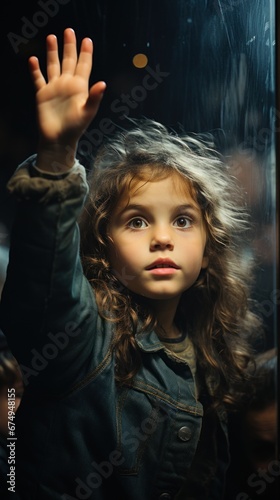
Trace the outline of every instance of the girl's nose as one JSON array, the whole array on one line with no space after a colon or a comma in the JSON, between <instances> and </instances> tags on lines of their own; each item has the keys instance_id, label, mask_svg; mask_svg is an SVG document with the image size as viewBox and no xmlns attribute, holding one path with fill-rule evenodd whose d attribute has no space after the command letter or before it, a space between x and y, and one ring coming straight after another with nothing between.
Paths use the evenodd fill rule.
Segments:
<instances>
[{"instance_id":1,"label":"girl's nose","mask_svg":"<svg viewBox=\"0 0 280 500\"><path fill-rule=\"evenodd\" d=\"M157 228L155 229L151 240L151 245L150 243L151 250L166 249L172 250L174 247L174 245L170 231L166 228L161 227L163 228Z\"/></svg>"}]
</instances>

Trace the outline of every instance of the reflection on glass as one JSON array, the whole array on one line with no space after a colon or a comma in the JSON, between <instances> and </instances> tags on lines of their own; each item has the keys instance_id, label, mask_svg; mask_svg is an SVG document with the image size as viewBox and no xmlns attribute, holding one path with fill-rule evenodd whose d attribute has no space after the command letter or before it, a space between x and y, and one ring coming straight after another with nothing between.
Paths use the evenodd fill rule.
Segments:
<instances>
[{"instance_id":1,"label":"reflection on glass","mask_svg":"<svg viewBox=\"0 0 280 500\"><path fill-rule=\"evenodd\" d=\"M251 215L252 228L244 245L244 250L249 262L253 256L256 262L254 297L259 303L258 310L264 321L265 337L256 347L273 354L274 362L277 355L276 305L280 302L276 279L276 196L275 123L279 116L276 108L275 87L275 0L176 0L167 2L146 0L126 0L119 2L112 0L71 0L58 12L63 18L63 26L72 25L80 36L90 35L95 43L94 80L104 79L108 86L98 117L80 143L79 153L85 165L89 165L102 141L119 129L127 126L127 118L144 116L155 119L178 131L183 128L186 132L212 134L217 148L224 157L243 194L244 203ZM272 489L276 484L277 470L272 467L272 456L278 457L276 448L271 450L271 442L276 439L274 433L269 445L270 461L263 491L247 484L250 473L243 479L249 491L237 500L247 500L251 497L274 499ZM19 150L21 159L25 156L26 140L14 139L14 152L11 147L4 158L8 163ZM227 500L239 498L241 485L231 481ZM7 240L8 232L1 222L9 222L8 216L3 214L0 222L0 243ZM61 22L58 16L45 28L49 31L60 31L61 27L53 29L52 23ZM237 458L243 451L238 431L235 440L241 447L236 450ZM41 38L43 48L45 33L40 29L33 44ZM34 51L31 45L22 45L21 51L27 50ZM2 260L7 265L6 252ZM12 162L13 168L17 160Z\"/></svg>"}]
</instances>

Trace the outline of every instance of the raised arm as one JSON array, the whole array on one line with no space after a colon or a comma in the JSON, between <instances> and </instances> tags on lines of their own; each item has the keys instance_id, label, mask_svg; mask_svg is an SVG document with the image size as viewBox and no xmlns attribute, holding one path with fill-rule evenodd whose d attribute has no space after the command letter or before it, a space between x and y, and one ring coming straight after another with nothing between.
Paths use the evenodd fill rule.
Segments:
<instances>
[{"instance_id":1,"label":"raised arm","mask_svg":"<svg viewBox=\"0 0 280 500\"><path fill-rule=\"evenodd\" d=\"M11 349L26 376L26 386L54 391L62 391L71 386L99 363L107 349L107 337L96 335L99 318L93 292L83 272L79 256L79 228L77 223L88 189L85 168L74 158L79 138L96 114L105 88L104 82L98 82L89 89L88 82L92 64L92 43L89 38L82 41L80 53L77 58L75 33L70 29L65 29L62 64L59 61L56 37L52 34L47 37L47 82L43 76L36 57L31 57L29 63L36 90L39 133L38 156L34 155L22 163L8 183L8 188L18 201L18 208L13 227L7 277L0 303L0 326L7 338Z\"/></svg>"},{"instance_id":2,"label":"raised arm","mask_svg":"<svg viewBox=\"0 0 280 500\"><path fill-rule=\"evenodd\" d=\"M78 142L82 134L96 115L106 86L104 82L95 83L89 90L89 79L92 67L93 45L91 39L85 37L82 41L79 55L77 55L77 46L75 33L71 28L67 28L64 33L63 59L59 60L57 39L55 35L49 35L46 40L47 48L47 81L43 76L38 59L34 56L29 59L29 65L36 92L38 123L40 140L38 149L37 166L42 170L51 172L59 170L64 171L72 167Z\"/></svg>"}]
</instances>

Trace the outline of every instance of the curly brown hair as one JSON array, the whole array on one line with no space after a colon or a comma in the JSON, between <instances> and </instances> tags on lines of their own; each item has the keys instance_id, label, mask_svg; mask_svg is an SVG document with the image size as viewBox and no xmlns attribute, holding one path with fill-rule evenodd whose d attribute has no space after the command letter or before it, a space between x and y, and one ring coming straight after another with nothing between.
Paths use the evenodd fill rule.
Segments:
<instances>
[{"instance_id":1,"label":"curly brown hair","mask_svg":"<svg viewBox=\"0 0 280 500\"><path fill-rule=\"evenodd\" d=\"M156 329L157 321L147 299L132 293L126 285L117 278L111 268L107 253L108 241L107 228L110 217L124 193L128 193L132 181L136 179L151 182L176 174L180 176L201 208L207 233L206 254L209 260L208 268L202 270L195 284L182 295L177 313L192 339L196 352L199 370L205 378L211 378L213 401L231 406L240 401L247 376L247 368L252 356L248 336L259 329L259 321L251 306L250 291L252 271L244 252L244 235L248 229L247 217L238 189L223 160L210 144L197 136L181 136L152 120L139 120L131 130L122 131L101 148L95 160L90 182L90 194L80 221L81 233L81 255L85 274L94 289L100 314L115 323L116 381L129 383L140 367L141 357L135 338L136 332Z\"/></svg>"}]
</instances>

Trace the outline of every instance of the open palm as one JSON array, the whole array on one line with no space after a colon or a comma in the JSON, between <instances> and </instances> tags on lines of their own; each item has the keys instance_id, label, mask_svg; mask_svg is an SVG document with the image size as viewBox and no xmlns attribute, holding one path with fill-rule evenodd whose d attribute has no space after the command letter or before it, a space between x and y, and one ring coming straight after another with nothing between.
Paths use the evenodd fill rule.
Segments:
<instances>
[{"instance_id":1,"label":"open palm","mask_svg":"<svg viewBox=\"0 0 280 500\"><path fill-rule=\"evenodd\" d=\"M105 82L97 82L89 90L89 79L92 67L93 44L89 38L83 39L79 56L77 56L75 32L69 28L64 31L64 42L62 63L59 61L57 41L55 35L48 35L47 40L47 82L43 75L37 57L31 57L29 61L30 70L36 90L38 123L41 139L45 142L65 144L69 142L77 141L97 113L102 96L105 89Z\"/></svg>"}]
</instances>

